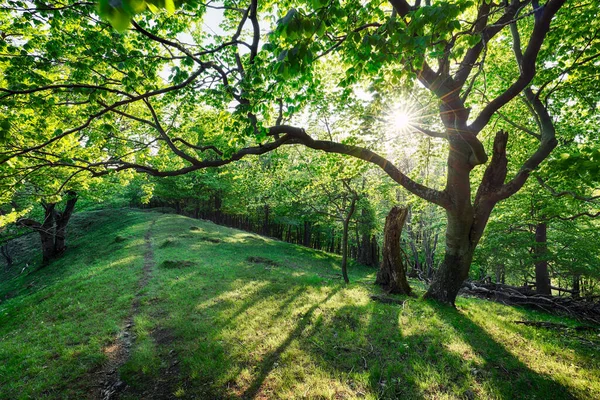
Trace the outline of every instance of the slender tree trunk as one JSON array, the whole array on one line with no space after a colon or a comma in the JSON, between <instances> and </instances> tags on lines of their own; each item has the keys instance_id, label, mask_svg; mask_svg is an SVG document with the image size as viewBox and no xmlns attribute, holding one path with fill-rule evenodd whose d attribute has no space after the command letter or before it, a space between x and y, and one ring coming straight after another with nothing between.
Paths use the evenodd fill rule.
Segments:
<instances>
[{"instance_id":1,"label":"slender tree trunk","mask_svg":"<svg viewBox=\"0 0 600 400\"><path fill-rule=\"evenodd\" d=\"M310 247L311 237L311 223L308 221L304 221L304 225L303 240L302 244L306 247Z\"/></svg>"},{"instance_id":2,"label":"slender tree trunk","mask_svg":"<svg viewBox=\"0 0 600 400\"><path fill-rule=\"evenodd\" d=\"M348 236L349 224L352 217L354 213L357 199L357 197L353 196L349 210L343 222L342 250L342 264L341 266L343 278L345 283L349 283L349 280L347 271L348 249Z\"/></svg>"},{"instance_id":3,"label":"slender tree trunk","mask_svg":"<svg viewBox=\"0 0 600 400\"><path fill-rule=\"evenodd\" d=\"M536 293L546 295L551 295L551 285L548 267L547 233L547 225L544 221L536 225L535 232L535 249L534 247L535 265Z\"/></svg>"},{"instance_id":4,"label":"slender tree trunk","mask_svg":"<svg viewBox=\"0 0 600 400\"><path fill-rule=\"evenodd\" d=\"M418 251L416 244L416 239L414 231L412 227L413 221L412 217L412 213L410 210L409 212L406 225L406 229L408 234L409 240L409 245L411 249L413 256L413 265L412 269L409 274L412 277L417 277L421 268Z\"/></svg>"},{"instance_id":5,"label":"slender tree trunk","mask_svg":"<svg viewBox=\"0 0 600 400\"><path fill-rule=\"evenodd\" d=\"M269 205L265 204L263 209L264 213L263 224L262 234L266 236L270 235L269 234L269 219L270 209Z\"/></svg>"},{"instance_id":6,"label":"slender tree trunk","mask_svg":"<svg viewBox=\"0 0 600 400\"><path fill-rule=\"evenodd\" d=\"M580 299L580 274L574 274L573 278L572 291L573 289L572 296L573 297L578 299L579 297Z\"/></svg>"},{"instance_id":7,"label":"slender tree trunk","mask_svg":"<svg viewBox=\"0 0 600 400\"><path fill-rule=\"evenodd\" d=\"M348 247L348 224L345 220L343 224L342 248L342 262L341 266L343 278L345 283L349 283L349 280L347 272Z\"/></svg>"},{"instance_id":8,"label":"slender tree trunk","mask_svg":"<svg viewBox=\"0 0 600 400\"><path fill-rule=\"evenodd\" d=\"M218 224L222 223L222 214L221 212L222 200L219 193L214 194L214 221Z\"/></svg>"},{"instance_id":9,"label":"slender tree trunk","mask_svg":"<svg viewBox=\"0 0 600 400\"><path fill-rule=\"evenodd\" d=\"M406 278L406 271L401 252L400 241L402 230L404 224L408 213L408 209L395 206L391 210L386 218L384 230L384 235L383 258L375 283L381 286L385 290L391 293L396 293L410 295L411 289Z\"/></svg>"},{"instance_id":10,"label":"slender tree trunk","mask_svg":"<svg viewBox=\"0 0 600 400\"><path fill-rule=\"evenodd\" d=\"M377 267L379 264L379 248L376 236L374 234L371 238L371 260L369 264L368 265L373 267Z\"/></svg>"}]
</instances>

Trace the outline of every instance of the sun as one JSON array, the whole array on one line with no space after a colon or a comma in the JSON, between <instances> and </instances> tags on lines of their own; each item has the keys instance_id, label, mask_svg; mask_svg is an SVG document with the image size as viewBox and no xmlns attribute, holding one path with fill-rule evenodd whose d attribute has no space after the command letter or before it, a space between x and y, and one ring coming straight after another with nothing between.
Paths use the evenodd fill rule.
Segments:
<instances>
[{"instance_id":1,"label":"sun","mask_svg":"<svg viewBox=\"0 0 600 400\"><path fill-rule=\"evenodd\" d=\"M402 104L390 110L388 114L387 120L389 124L390 131L397 134L400 133L409 133L417 122L418 117L414 109L406 104Z\"/></svg>"},{"instance_id":2,"label":"sun","mask_svg":"<svg viewBox=\"0 0 600 400\"><path fill-rule=\"evenodd\" d=\"M393 116L393 120L394 128L399 131L404 131L408 129L413 122L413 117L405 110L397 110Z\"/></svg>"}]
</instances>

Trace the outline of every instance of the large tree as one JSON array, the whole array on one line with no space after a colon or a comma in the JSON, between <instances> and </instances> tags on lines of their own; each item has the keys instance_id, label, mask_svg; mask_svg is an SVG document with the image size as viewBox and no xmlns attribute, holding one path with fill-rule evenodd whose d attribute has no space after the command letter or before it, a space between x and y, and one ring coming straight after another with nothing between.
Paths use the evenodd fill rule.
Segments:
<instances>
[{"instance_id":1,"label":"large tree","mask_svg":"<svg viewBox=\"0 0 600 400\"><path fill-rule=\"evenodd\" d=\"M550 0L540 6L537 1L416 1L413 5L403 0L379 1L260 1L215 3L127 0L100 3L100 13L125 33L118 33L96 17L94 5L86 2L3 2L0 49L3 53L0 104L2 111L2 168L30 176L47 167L68 169L74 174L98 176L129 170L157 176L173 176L204 168L221 166L251 155L263 154L284 145L301 144L320 151L349 155L378 165L397 183L415 195L445 209L447 217L446 254L426 296L452 304L469 270L473 255L494 205L516 193L557 144L555 122L547 110L552 92L565 80L587 81L595 74L593 65L599 51L597 8L593 2L565 4L565 0ZM390 98L390 88L413 87L416 81L436 98L439 113L431 126L414 125L422 133L448 142L446 186L441 190L430 188L400 169L358 136L335 140L324 132L306 132L306 114L354 115L355 125L368 126L360 116L360 86L380 99ZM494 124L513 108L525 107L541 131L531 139L512 144L530 153L520 165L508 165L509 134L504 130L494 132ZM489 164L485 143L493 136ZM483 174L475 167L488 163ZM475 177L479 182L475 194L472 187Z\"/></svg>"}]
</instances>

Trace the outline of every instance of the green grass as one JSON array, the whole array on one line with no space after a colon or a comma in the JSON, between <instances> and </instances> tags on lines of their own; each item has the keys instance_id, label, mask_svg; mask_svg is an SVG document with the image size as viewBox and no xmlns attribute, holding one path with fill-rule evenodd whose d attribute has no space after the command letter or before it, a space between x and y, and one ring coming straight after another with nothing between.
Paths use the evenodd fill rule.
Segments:
<instances>
[{"instance_id":1,"label":"green grass","mask_svg":"<svg viewBox=\"0 0 600 400\"><path fill-rule=\"evenodd\" d=\"M351 284L345 286L340 279L340 257L179 216L126 210L83 213L73 225L69 251L62 259L31 275L14 277L0 284L0 299L10 292L13 297L0 303L0 398L86 398L94 390L95 374L107 359L106 351L122 327L136 295L146 249L144 235L152 223L153 275L145 288L138 293L140 305L134 318L135 341L130 357L119 372L129 386L123 398L147 398L159 384L173 397L196 399L243 398L273 399L432 398L533 399L600 398L599 332L575 332L554 331L515 324L516 320L575 322L566 319L474 299L459 299L458 310L410 297L403 305L380 304L368 298L379 289L371 284L376 271L353 264L350 269ZM412 282L418 293L424 291L420 283Z\"/></svg>"}]
</instances>

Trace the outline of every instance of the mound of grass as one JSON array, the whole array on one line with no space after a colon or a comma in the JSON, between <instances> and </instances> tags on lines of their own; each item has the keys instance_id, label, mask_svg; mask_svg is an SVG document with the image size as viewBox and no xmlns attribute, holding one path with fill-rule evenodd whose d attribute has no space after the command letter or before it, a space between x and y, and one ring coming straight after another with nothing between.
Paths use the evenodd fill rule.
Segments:
<instances>
[{"instance_id":1,"label":"mound of grass","mask_svg":"<svg viewBox=\"0 0 600 400\"><path fill-rule=\"evenodd\" d=\"M123 236L119 235L117 235L116 237L115 235L114 242L117 243L121 243L126 241L128 239Z\"/></svg>"},{"instance_id":2,"label":"mound of grass","mask_svg":"<svg viewBox=\"0 0 600 400\"><path fill-rule=\"evenodd\" d=\"M215 243L221 243L222 241L222 240L217 238L205 236L201 236L201 237L196 238L201 241Z\"/></svg>"},{"instance_id":3,"label":"mound of grass","mask_svg":"<svg viewBox=\"0 0 600 400\"><path fill-rule=\"evenodd\" d=\"M164 240L159 247L162 248L171 247L176 245L177 244L177 240L173 238L168 238Z\"/></svg>"},{"instance_id":4,"label":"mound of grass","mask_svg":"<svg viewBox=\"0 0 600 400\"><path fill-rule=\"evenodd\" d=\"M281 264L280 263L267 258L254 256L251 256L246 259L248 262L260 264L264 264L270 266L278 266Z\"/></svg>"},{"instance_id":5,"label":"mound of grass","mask_svg":"<svg viewBox=\"0 0 600 400\"><path fill-rule=\"evenodd\" d=\"M160 265L161 268L170 269L177 269L188 268L193 266L196 264L192 261L186 260L164 260Z\"/></svg>"}]
</instances>

